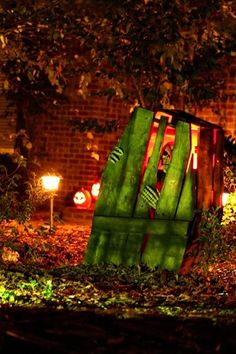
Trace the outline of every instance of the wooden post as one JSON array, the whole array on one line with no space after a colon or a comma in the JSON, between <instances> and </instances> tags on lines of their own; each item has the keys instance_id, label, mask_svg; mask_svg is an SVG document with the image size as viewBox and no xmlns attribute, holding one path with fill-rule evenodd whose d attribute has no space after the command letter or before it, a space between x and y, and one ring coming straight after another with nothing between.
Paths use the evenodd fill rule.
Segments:
<instances>
[{"instance_id":1,"label":"wooden post","mask_svg":"<svg viewBox=\"0 0 236 354\"><path fill-rule=\"evenodd\" d=\"M223 192L224 185L223 182L223 162L224 142L224 134L222 129L215 129L216 138L215 151L215 162L213 174L213 192L214 190L213 199L213 206L217 207L221 206L221 200Z\"/></svg>"},{"instance_id":2,"label":"wooden post","mask_svg":"<svg viewBox=\"0 0 236 354\"><path fill-rule=\"evenodd\" d=\"M198 173L197 177L198 183L197 190L198 188L198 194L197 199L198 209L202 210L203 209L207 209L212 206L213 198L213 143L213 129L206 127L200 127L200 142L198 152Z\"/></svg>"},{"instance_id":3,"label":"wooden post","mask_svg":"<svg viewBox=\"0 0 236 354\"><path fill-rule=\"evenodd\" d=\"M52 230L53 226L53 195L51 195L50 200L50 230Z\"/></svg>"}]
</instances>

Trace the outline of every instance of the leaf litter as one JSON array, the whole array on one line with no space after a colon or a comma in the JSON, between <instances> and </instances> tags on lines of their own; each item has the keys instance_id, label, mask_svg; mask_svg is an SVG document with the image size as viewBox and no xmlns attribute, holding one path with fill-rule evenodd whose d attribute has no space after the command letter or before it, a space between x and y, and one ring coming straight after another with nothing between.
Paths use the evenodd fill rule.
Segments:
<instances>
[{"instance_id":1,"label":"leaf litter","mask_svg":"<svg viewBox=\"0 0 236 354\"><path fill-rule=\"evenodd\" d=\"M147 314L184 317L192 317L204 316L212 318L226 316L230 318L236 318L235 275L235 254L229 249L230 258L220 262L211 263L206 270L201 263L195 264L188 274L178 274L165 270L156 269L151 270L144 266L138 267L131 267L108 265L83 265L83 259L90 232L90 226L57 224L55 229L50 231L47 225L42 226L38 223L22 225L12 223L1 224L0 241L1 256L0 271L0 302L5 306L11 304L19 306L37 306L80 311L89 309L98 312L115 313L119 316L132 317Z\"/></svg>"}]
</instances>

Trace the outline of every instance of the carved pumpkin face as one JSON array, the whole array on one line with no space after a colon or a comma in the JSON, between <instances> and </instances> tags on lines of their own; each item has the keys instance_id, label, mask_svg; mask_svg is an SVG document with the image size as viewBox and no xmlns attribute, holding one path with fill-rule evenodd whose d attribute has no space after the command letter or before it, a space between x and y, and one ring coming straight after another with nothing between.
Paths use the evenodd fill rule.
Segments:
<instances>
[{"instance_id":1,"label":"carved pumpkin face","mask_svg":"<svg viewBox=\"0 0 236 354\"><path fill-rule=\"evenodd\" d=\"M75 203L75 204L79 204L79 205L83 204L86 200L85 194L82 192L76 192L73 199Z\"/></svg>"},{"instance_id":2,"label":"carved pumpkin face","mask_svg":"<svg viewBox=\"0 0 236 354\"><path fill-rule=\"evenodd\" d=\"M89 192L89 191L86 190L82 188L82 189L74 194L73 200L77 208L84 209L88 209L90 207L91 203L91 196Z\"/></svg>"}]
</instances>

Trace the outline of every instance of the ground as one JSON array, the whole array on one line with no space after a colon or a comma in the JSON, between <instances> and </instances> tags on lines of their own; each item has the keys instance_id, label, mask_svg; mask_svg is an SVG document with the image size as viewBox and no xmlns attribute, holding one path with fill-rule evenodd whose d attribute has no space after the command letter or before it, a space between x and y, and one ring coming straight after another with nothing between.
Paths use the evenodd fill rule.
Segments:
<instances>
[{"instance_id":1,"label":"ground","mask_svg":"<svg viewBox=\"0 0 236 354\"><path fill-rule=\"evenodd\" d=\"M226 233L228 254L207 264L193 263L193 269L187 274L176 274L172 272L156 270L151 271L143 267L86 266L82 263L91 227L56 222L54 232L50 232L44 220L34 220L23 227L13 223L1 223L0 244L2 250L0 278L1 326L0 347L3 353L10 352L17 343L19 353L158 353L233 353L236 349L234 335L236 320L235 303L235 242L236 228L233 224ZM203 260L206 253L204 249L200 253Z\"/></svg>"}]
</instances>

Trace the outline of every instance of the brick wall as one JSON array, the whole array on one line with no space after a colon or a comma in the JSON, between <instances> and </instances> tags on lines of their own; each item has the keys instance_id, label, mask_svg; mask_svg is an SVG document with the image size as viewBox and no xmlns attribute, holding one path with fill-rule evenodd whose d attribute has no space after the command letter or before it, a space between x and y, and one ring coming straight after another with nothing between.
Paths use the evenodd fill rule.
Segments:
<instances>
[{"instance_id":1,"label":"brick wall","mask_svg":"<svg viewBox=\"0 0 236 354\"><path fill-rule=\"evenodd\" d=\"M16 115L15 108L11 106L9 106L6 98L3 92L5 78L4 77L0 75L0 153L13 153L14 149L14 139L11 139L11 136L15 133L16 127Z\"/></svg>"},{"instance_id":2,"label":"brick wall","mask_svg":"<svg viewBox=\"0 0 236 354\"><path fill-rule=\"evenodd\" d=\"M225 81L224 91L221 93L224 95L231 95L225 102L217 103L212 103L209 108L207 108L194 112L198 116L213 123L220 125L224 130L226 136L231 135L236 138L236 57L234 61L231 65L226 72L222 73L224 74L219 73L219 79L221 79L221 75L225 76L224 77Z\"/></svg>"},{"instance_id":3,"label":"brick wall","mask_svg":"<svg viewBox=\"0 0 236 354\"><path fill-rule=\"evenodd\" d=\"M84 100L75 93L78 89L75 79L65 93L69 101L49 107L47 113L37 117L33 117L34 125L32 133L33 139L33 148L30 156L36 157L40 164L38 175L44 172L49 172L54 171L60 174L62 177L56 205L62 208L68 195L83 187L90 190L92 184L97 181L100 177L109 153L117 142L130 118L130 107L117 98L113 98L109 101L107 98L95 96ZM220 125L224 128L226 135L232 135L236 138L236 99L233 97L226 102L218 104L212 103L209 108L192 112L201 118ZM118 123L117 131L110 133L102 133L91 131L91 133L85 132L73 131L72 127L68 124L69 120L83 119L85 123L86 120L97 119L102 127L106 122L116 120ZM226 79L225 92L231 94L236 94L236 59L235 62L229 69L226 74ZM95 89L97 84L93 84ZM93 209L94 203L91 208Z\"/></svg>"},{"instance_id":4,"label":"brick wall","mask_svg":"<svg viewBox=\"0 0 236 354\"><path fill-rule=\"evenodd\" d=\"M33 147L31 155L37 158L40 164L40 169L39 173L54 171L60 174L62 178L57 202L62 206L69 195L82 187L90 190L93 183L100 179L101 174L107 159L108 155L118 140L130 117L129 110L130 108L117 98L114 98L110 101L103 97L95 97L84 100L75 94L76 86L71 86L66 95L70 98L70 103L65 103L50 107L47 113L40 117L37 117L37 121L34 125L33 138L34 136ZM75 119L84 120L98 119L100 127L104 125L107 121L117 121L118 125L117 130L110 133L100 133L93 130L86 132L74 131L68 122Z\"/></svg>"},{"instance_id":5,"label":"brick wall","mask_svg":"<svg viewBox=\"0 0 236 354\"><path fill-rule=\"evenodd\" d=\"M55 171L60 174L62 178L58 195L57 205L63 208L68 195L71 194L82 187L90 190L92 184L100 178L101 174L109 153L117 142L130 118L130 107L117 98L113 98L109 101L107 98L95 96L85 100L76 95L76 79L66 91L69 102L49 107L47 114L37 118L33 134L34 138L32 155L40 161L40 172L46 172ZM199 117L222 126L226 134L236 136L236 99L232 97L228 102L217 104L213 102L209 108L193 112ZM102 127L108 121L116 120L118 124L117 130L111 133L87 132L74 131L68 122L75 119L85 120L97 119ZM226 75L226 81L225 92L231 94L236 93L236 60ZM94 205L90 208L93 209Z\"/></svg>"}]
</instances>

